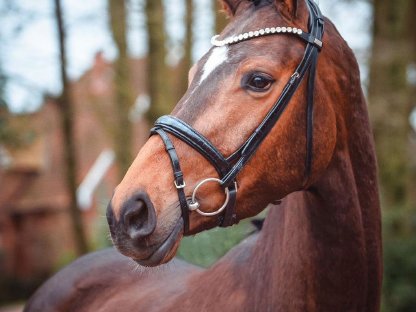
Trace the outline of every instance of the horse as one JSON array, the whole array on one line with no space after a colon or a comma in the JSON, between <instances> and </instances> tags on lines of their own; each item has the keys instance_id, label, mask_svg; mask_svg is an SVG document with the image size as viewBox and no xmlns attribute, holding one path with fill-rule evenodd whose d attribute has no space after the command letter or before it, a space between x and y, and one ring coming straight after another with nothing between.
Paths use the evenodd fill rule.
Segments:
<instances>
[{"instance_id":1,"label":"horse","mask_svg":"<svg viewBox=\"0 0 416 312\"><path fill-rule=\"evenodd\" d=\"M358 65L352 52L331 21L321 15L318 6L311 0L220 0L230 21L221 34L212 38L213 47L190 69L188 90L170 115L157 120L150 137L115 190L107 211L107 217L113 242L118 251L106 250L81 258L49 280L28 302L25 311L379 311L382 274L380 208L377 181L377 165L365 98L361 89ZM173 259L183 235L192 235L217 226L228 226L259 213L268 206L269 211L261 231L243 241L207 270ZM132 268L133 261L141 265L135 272Z\"/></svg>"}]
</instances>

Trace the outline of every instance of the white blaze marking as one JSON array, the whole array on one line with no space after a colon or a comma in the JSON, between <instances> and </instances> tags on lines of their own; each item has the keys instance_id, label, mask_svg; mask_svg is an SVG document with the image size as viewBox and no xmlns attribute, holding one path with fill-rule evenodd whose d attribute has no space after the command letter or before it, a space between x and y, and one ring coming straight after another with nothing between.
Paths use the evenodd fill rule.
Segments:
<instances>
[{"instance_id":1,"label":"white blaze marking","mask_svg":"<svg viewBox=\"0 0 416 312\"><path fill-rule=\"evenodd\" d=\"M204 66L202 75L199 83L202 83L216 68L228 60L228 49L227 45L222 47L217 47L213 49L209 57Z\"/></svg>"}]
</instances>

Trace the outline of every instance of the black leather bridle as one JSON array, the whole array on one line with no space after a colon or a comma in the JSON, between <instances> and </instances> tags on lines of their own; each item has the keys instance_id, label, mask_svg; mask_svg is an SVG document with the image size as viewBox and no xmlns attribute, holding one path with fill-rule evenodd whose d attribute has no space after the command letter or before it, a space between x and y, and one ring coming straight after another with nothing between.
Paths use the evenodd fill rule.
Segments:
<instances>
[{"instance_id":1,"label":"black leather bridle","mask_svg":"<svg viewBox=\"0 0 416 312\"><path fill-rule=\"evenodd\" d=\"M229 157L224 157L209 140L185 122L173 116L168 115L160 117L151 130L151 135L158 134L164 143L167 152L170 157L174 176L174 183L177 190L184 223L184 233L189 232L189 211L197 210L201 215L212 216L224 212L219 218L219 225L224 227L232 225L237 222L235 207L236 203L237 187L236 177L254 154L262 142L274 126L287 106L295 92L301 83L307 71L309 70L307 89L306 140L305 184L310 176L312 166L313 132L314 86L318 54L322 46L322 39L324 31L324 20L318 6L311 0L306 0L309 11L308 33L299 31L299 35L307 44L303 58L283 90L280 96L261 123L244 143ZM175 148L167 133L171 134L195 149L211 163L218 173L220 179L212 178L203 180L195 187L192 197L188 200L183 189L186 185ZM214 181L220 183L226 194L226 200L223 206L214 213L205 213L200 210L195 194L201 185ZM263 31L243 36L238 41L248 40L255 37L275 34ZM231 43L223 40L222 44L233 44L237 41Z\"/></svg>"}]
</instances>

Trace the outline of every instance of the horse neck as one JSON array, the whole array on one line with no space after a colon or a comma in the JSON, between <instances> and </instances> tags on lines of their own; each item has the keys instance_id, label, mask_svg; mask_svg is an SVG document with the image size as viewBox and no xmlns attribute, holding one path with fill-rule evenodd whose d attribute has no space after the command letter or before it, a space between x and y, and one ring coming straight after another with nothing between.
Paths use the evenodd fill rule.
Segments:
<instances>
[{"instance_id":1,"label":"horse neck","mask_svg":"<svg viewBox=\"0 0 416 312\"><path fill-rule=\"evenodd\" d=\"M306 190L288 195L280 206L271 207L263 228L255 240L251 239L235 248L210 269L196 276L191 291L193 302L211 308L219 306L224 310L232 303L235 311L379 311L382 263L381 257L380 212L377 185L376 161L366 105L360 86L358 66L350 50L344 51L343 62L339 63L339 51L348 47L331 37L334 46L333 50L328 52L327 57L338 71L334 77L349 77L349 81L338 83L343 96L332 100L337 118L337 143L330 163L324 173ZM327 35L337 36L334 28L329 24ZM317 79L332 79L327 75L318 75Z\"/></svg>"},{"instance_id":2,"label":"horse neck","mask_svg":"<svg viewBox=\"0 0 416 312\"><path fill-rule=\"evenodd\" d=\"M306 191L293 193L286 198L281 206L271 208L255 250L252 260L252 279L258 283L267 287L252 287L253 291L261 290L257 297L260 301L273 300L263 304L285 309L289 303L297 302L301 310L311 310L340 311L340 306L343 310L366 311L378 311L381 279L381 256L380 215L376 171L376 161L365 101L359 83L359 75L351 76L351 85L345 94L351 95L346 102L339 106L338 119L338 138L333 157L325 173Z\"/></svg>"},{"instance_id":3,"label":"horse neck","mask_svg":"<svg viewBox=\"0 0 416 312\"><path fill-rule=\"evenodd\" d=\"M235 248L223 258L213 267L195 277L190 288L191 299L188 309L183 307L184 297L177 301L185 311L192 311L196 304L209 310L220 309L230 311L379 311L381 276L381 258L380 217L376 176L376 163L365 103L360 88L349 94L355 94L353 111L342 116L350 116L348 120L339 120L339 126L349 131L348 136L341 132L332 160L324 174L306 191L292 193L286 197L281 205L271 207L262 230L256 237L252 237Z\"/></svg>"}]
</instances>

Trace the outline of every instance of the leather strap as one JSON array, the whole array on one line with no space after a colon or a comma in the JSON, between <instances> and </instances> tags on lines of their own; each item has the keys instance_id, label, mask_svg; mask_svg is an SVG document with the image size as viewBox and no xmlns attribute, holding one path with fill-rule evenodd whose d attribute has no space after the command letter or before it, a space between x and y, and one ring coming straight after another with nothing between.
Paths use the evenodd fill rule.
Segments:
<instances>
[{"instance_id":1,"label":"leather strap","mask_svg":"<svg viewBox=\"0 0 416 312\"><path fill-rule=\"evenodd\" d=\"M225 209L224 214L219 220L219 226L222 227L226 227L231 226L237 223L238 223L236 212L235 207L236 209L236 207L237 186L235 182L234 184L230 185L228 189L229 189L229 200L228 204Z\"/></svg>"},{"instance_id":2,"label":"leather strap","mask_svg":"<svg viewBox=\"0 0 416 312\"><path fill-rule=\"evenodd\" d=\"M219 172L220 176L226 174L229 169L229 164L222 154L214 147L210 141L197 131L183 121L173 116L168 115L160 117L155 123L155 127L151 130L152 135L158 129L163 128L165 131L170 133L184 142L196 150L208 160L215 168Z\"/></svg>"},{"instance_id":3,"label":"leather strap","mask_svg":"<svg viewBox=\"0 0 416 312\"><path fill-rule=\"evenodd\" d=\"M151 133L160 135L170 156L175 179L175 185L182 185L184 181L182 172L179 165L179 160L173 145L165 131L175 136L196 150L214 166L222 182L222 188L229 188L229 201L225 209L224 215L219 220L220 226L229 226L237 222L235 209L237 188L236 179L237 175L253 156L265 138L273 128L289 103L294 94L302 82L305 75L309 70L307 86L306 113L306 148L304 185L308 180L312 170L313 154L313 126L314 90L318 53L322 47L322 38L324 31L324 19L319 9L313 0L306 0L310 14L309 21L309 34L305 33L300 37L307 42L303 58L284 88L282 93L264 119L246 141L229 157L225 158L209 140L185 122L173 116L162 116L157 120ZM183 188L178 188L178 194L185 226L184 232L187 233L189 225L189 212L188 205Z\"/></svg>"},{"instance_id":4,"label":"leather strap","mask_svg":"<svg viewBox=\"0 0 416 312\"><path fill-rule=\"evenodd\" d=\"M165 150L166 150L170 158L173 171L174 179L174 184L177 190L180 205L182 213L182 216L184 224L184 233L187 233L189 230L189 209L184 189L186 185L183 177L183 173L180 166L180 162L174 146L172 142L166 133L161 129L154 130L161 138L165 146Z\"/></svg>"}]
</instances>

